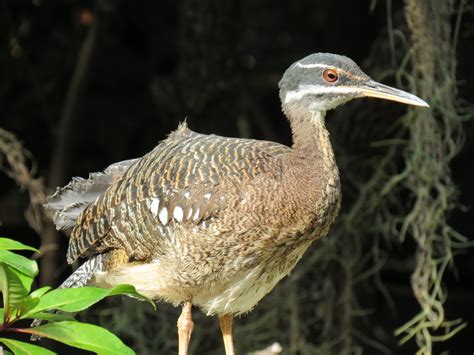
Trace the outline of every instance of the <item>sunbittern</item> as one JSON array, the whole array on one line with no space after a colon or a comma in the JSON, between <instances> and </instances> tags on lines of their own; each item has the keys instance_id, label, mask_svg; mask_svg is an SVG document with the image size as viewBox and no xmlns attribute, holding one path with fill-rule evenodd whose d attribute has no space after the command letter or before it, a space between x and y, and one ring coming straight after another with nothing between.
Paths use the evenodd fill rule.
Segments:
<instances>
[{"instance_id":1,"label":"sunbittern","mask_svg":"<svg viewBox=\"0 0 474 355\"><path fill-rule=\"evenodd\" d=\"M88 284L109 287L121 284L133 284L139 292L151 298L183 306L178 322L179 354L187 354L193 326L191 311L192 303L209 315L218 315L227 355L234 353L231 330L233 317L248 312L285 276L292 270L305 251L314 240L326 235L338 212L341 198L339 175L324 118L327 111L354 98L370 96L420 106L429 106L418 97L373 81L348 57L317 52L289 66L279 84L283 111L289 119L293 136L293 147L289 147L273 142L205 135L192 132L184 123L149 153L141 158L112 164L102 173L94 173L87 179L76 178L49 198L47 207L55 211L54 220L58 228L66 231L70 236L67 259L70 264L81 258L88 258L64 283L61 287L77 287Z\"/></svg>"}]
</instances>

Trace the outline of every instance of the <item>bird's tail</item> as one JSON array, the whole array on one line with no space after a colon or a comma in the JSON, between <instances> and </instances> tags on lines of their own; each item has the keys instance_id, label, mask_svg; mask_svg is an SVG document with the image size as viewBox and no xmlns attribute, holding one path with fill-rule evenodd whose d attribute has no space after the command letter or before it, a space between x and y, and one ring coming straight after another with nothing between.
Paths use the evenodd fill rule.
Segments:
<instances>
[{"instance_id":1,"label":"bird's tail","mask_svg":"<svg viewBox=\"0 0 474 355\"><path fill-rule=\"evenodd\" d=\"M72 229L75 225L77 219L81 212L108 188L112 184L123 175L126 170L138 160L132 159L113 164L107 167L103 172L91 173L88 179L77 177L73 178L66 186L57 189L55 193L47 198L47 202L45 208L53 211L53 220L57 229L69 234Z\"/></svg>"},{"instance_id":2,"label":"bird's tail","mask_svg":"<svg viewBox=\"0 0 474 355\"><path fill-rule=\"evenodd\" d=\"M79 177L74 178L65 186L57 189L55 193L47 198L47 202L45 208L54 212L53 217L53 221L57 229L64 231L68 236L76 223L76 221L81 212L109 187L112 182L112 178L108 175L101 173L92 173L87 180Z\"/></svg>"},{"instance_id":3,"label":"bird's tail","mask_svg":"<svg viewBox=\"0 0 474 355\"><path fill-rule=\"evenodd\" d=\"M86 286L92 278L95 273L104 271L104 254L99 254L93 256L85 262L58 287L61 288L75 288L79 287Z\"/></svg>"},{"instance_id":4,"label":"bird's tail","mask_svg":"<svg viewBox=\"0 0 474 355\"><path fill-rule=\"evenodd\" d=\"M62 230L69 235L71 231L76 224L76 220L84 209L93 202L127 171L138 159L132 159L113 164L109 166L102 172L90 174L88 179L78 178L74 178L64 187L60 188L52 195L48 197L45 207L53 212L53 220L58 230ZM104 255L100 254L91 257L85 262L58 287L61 288L76 288L85 286L89 283L96 272L104 271ZM36 319L32 322L31 327L37 327L45 322L42 320ZM39 338L32 335L31 340L38 340ZM60 313L60 311L51 311L51 313Z\"/></svg>"},{"instance_id":5,"label":"bird's tail","mask_svg":"<svg viewBox=\"0 0 474 355\"><path fill-rule=\"evenodd\" d=\"M57 288L76 288L86 286L92 278L96 272L101 272L105 270L104 265L104 254L100 254L93 256L85 262ZM35 327L41 325L46 321L38 319L36 319L31 323L31 327ZM34 335L31 336L31 340L35 341L40 339L40 337ZM51 311L51 313L61 313L61 311Z\"/></svg>"}]
</instances>

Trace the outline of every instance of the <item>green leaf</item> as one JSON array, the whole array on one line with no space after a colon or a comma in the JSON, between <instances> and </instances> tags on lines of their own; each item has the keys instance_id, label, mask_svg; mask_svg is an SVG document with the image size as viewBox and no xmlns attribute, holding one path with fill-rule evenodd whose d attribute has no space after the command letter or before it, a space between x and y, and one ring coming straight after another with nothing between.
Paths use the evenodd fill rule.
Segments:
<instances>
[{"instance_id":1,"label":"green leaf","mask_svg":"<svg viewBox=\"0 0 474 355\"><path fill-rule=\"evenodd\" d=\"M6 320L11 320L12 313L11 315L12 310L22 303L22 302L28 294L28 292L20 279L17 275L10 267L5 264L0 262L0 291L3 295L4 312Z\"/></svg>"},{"instance_id":2,"label":"green leaf","mask_svg":"<svg viewBox=\"0 0 474 355\"><path fill-rule=\"evenodd\" d=\"M33 308L39 303L40 299L40 298L37 297L31 298L31 296L27 296L19 306L17 315L21 318L21 314L22 315L26 313L31 309Z\"/></svg>"},{"instance_id":3,"label":"green leaf","mask_svg":"<svg viewBox=\"0 0 474 355\"><path fill-rule=\"evenodd\" d=\"M41 288L40 288L32 292L31 292L30 296L31 298L40 297L44 295L44 294L50 290L51 290L51 288L50 286L46 286Z\"/></svg>"},{"instance_id":4,"label":"green leaf","mask_svg":"<svg viewBox=\"0 0 474 355\"><path fill-rule=\"evenodd\" d=\"M27 317L31 319L36 319L48 321L55 321L53 322L62 321L76 321L72 314L66 313L57 313L41 312L40 312L32 314Z\"/></svg>"},{"instance_id":5,"label":"green leaf","mask_svg":"<svg viewBox=\"0 0 474 355\"><path fill-rule=\"evenodd\" d=\"M64 289L56 289L45 294L41 297L39 303L32 309L27 312L22 318L30 318L31 314L45 310L56 309L68 312L77 312L85 309L98 302L106 297L115 295L124 294L131 295L138 298L150 301L144 296L139 294L132 285L119 285L111 289L106 289L94 287L87 287Z\"/></svg>"},{"instance_id":6,"label":"green leaf","mask_svg":"<svg viewBox=\"0 0 474 355\"><path fill-rule=\"evenodd\" d=\"M2 308L0 308L0 325L4 323L4 309Z\"/></svg>"},{"instance_id":7,"label":"green leaf","mask_svg":"<svg viewBox=\"0 0 474 355\"><path fill-rule=\"evenodd\" d=\"M30 292L31 288L34 278L26 275L16 269L9 267L9 268L20 280L27 292Z\"/></svg>"},{"instance_id":8,"label":"green leaf","mask_svg":"<svg viewBox=\"0 0 474 355\"><path fill-rule=\"evenodd\" d=\"M39 346L11 339L0 338L0 342L6 345L9 349L13 351L15 355L54 355L55 353Z\"/></svg>"},{"instance_id":9,"label":"green leaf","mask_svg":"<svg viewBox=\"0 0 474 355\"><path fill-rule=\"evenodd\" d=\"M22 244L22 243L12 239L6 238L0 238L0 250L28 250L36 252L39 252L39 250L35 248Z\"/></svg>"},{"instance_id":10,"label":"green leaf","mask_svg":"<svg viewBox=\"0 0 474 355\"><path fill-rule=\"evenodd\" d=\"M33 328L24 329L21 331L43 337L47 337L64 343L68 345L105 355L110 354L135 354L133 350L125 345L120 339L109 331L101 327L90 324L78 322L64 321L60 322L51 323Z\"/></svg>"},{"instance_id":11,"label":"green leaf","mask_svg":"<svg viewBox=\"0 0 474 355\"><path fill-rule=\"evenodd\" d=\"M39 302L40 301L40 297L42 296L52 288L48 286L47 286L36 290L29 294L22 303L19 309L19 313L18 315L20 316L26 313L36 306Z\"/></svg>"},{"instance_id":12,"label":"green leaf","mask_svg":"<svg viewBox=\"0 0 474 355\"><path fill-rule=\"evenodd\" d=\"M7 264L23 273L24 274L31 277L35 277L38 273L38 267L36 261L32 260L20 255L11 252L7 250L0 250L0 262Z\"/></svg>"}]
</instances>

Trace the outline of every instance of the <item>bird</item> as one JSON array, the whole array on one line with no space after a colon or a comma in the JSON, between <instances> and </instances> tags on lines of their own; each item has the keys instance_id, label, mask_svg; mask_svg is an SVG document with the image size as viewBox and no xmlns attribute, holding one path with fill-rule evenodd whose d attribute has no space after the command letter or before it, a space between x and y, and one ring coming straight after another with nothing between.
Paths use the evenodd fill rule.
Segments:
<instances>
[{"instance_id":1,"label":"bird","mask_svg":"<svg viewBox=\"0 0 474 355\"><path fill-rule=\"evenodd\" d=\"M179 355L187 355L193 327L192 306L199 307L206 315L218 317L226 354L235 354L232 332L233 317L247 313L293 269L312 242L326 235L337 216L341 202L340 176L325 122L326 112L355 98L370 97L390 100L415 106L428 107L427 103L417 96L374 81L349 57L328 53L314 53L293 63L284 73L279 84L279 95L283 112L289 121L292 133L292 147L268 141L200 134L189 129L186 121L143 157L119 162L108 166L104 171L90 174L88 178L75 178L48 198L46 207L52 211L55 226L70 236L66 260L71 264L85 258L81 265L60 287L80 287L86 285L110 288L120 284L132 284L137 291L151 299L183 307L177 322Z\"/></svg>"}]
</instances>

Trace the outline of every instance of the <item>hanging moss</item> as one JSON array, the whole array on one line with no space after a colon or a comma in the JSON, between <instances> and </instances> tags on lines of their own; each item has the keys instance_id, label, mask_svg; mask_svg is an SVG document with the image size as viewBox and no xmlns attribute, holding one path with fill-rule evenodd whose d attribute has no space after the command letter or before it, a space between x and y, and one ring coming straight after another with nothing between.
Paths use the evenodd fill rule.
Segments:
<instances>
[{"instance_id":1,"label":"hanging moss","mask_svg":"<svg viewBox=\"0 0 474 355\"><path fill-rule=\"evenodd\" d=\"M466 326L461 320L450 321L446 319L443 305L446 301L447 291L443 285L443 277L446 270L453 265L453 257L456 249L467 246L467 239L452 229L449 224L449 217L457 203L457 191L453 182L449 163L462 147L463 135L461 123L465 115L457 100L456 75L456 46L460 16L453 29L450 21L456 14L455 1L431 1L407 0L405 10L406 19L411 32L412 47L410 52L412 65L409 75L413 78L414 89L424 97L430 98L431 109L422 111L411 110L404 120L409 130L411 138L404 150L405 168L398 176L403 176L399 183L408 193L410 204L399 230L399 236L403 240L407 235L417 242L416 259L416 267L412 274L411 281L412 289L421 309L420 313L395 332L402 336L401 343L415 337L421 355L432 353L432 343L436 341L445 341ZM461 2L458 14L462 14L464 2Z\"/></svg>"}]
</instances>

